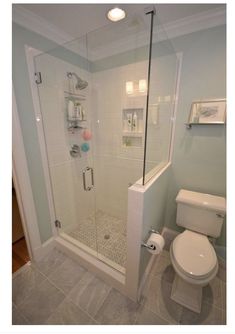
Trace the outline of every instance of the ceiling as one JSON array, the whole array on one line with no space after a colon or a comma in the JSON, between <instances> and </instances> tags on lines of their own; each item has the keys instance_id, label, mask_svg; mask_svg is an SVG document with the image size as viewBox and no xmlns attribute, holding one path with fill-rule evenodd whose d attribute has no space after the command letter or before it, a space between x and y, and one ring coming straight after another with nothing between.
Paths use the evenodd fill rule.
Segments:
<instances>
[{"instance_id":1,"label":"ceiling","mask_svg":"<svg viewBox=\"0 0 235 334\"><path fill-rule=\"evenodd\" d=\"M34 13L69 35L73 37L83 36L88 32L95 30L111 22L106 18L106 14L109 9L115 6L115 4L18 4L14 4L14 6L19 6ZM164 24L206 11L220 7L224 8L225 4L159 4L154 6L156 7L161 23ZM127 16L130 16L137 12L143 11L149 4L121 4L120 7L126 10Z\"/></svg>"}]
</instances>

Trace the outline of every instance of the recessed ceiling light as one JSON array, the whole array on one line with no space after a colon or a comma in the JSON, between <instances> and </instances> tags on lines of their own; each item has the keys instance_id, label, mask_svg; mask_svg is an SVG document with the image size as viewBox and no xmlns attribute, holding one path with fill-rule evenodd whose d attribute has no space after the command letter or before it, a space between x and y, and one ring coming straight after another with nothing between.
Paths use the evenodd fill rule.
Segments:
<instances>
[{"instance_id":1,"label":"recessed ceiling light","mask_svg":"<svg viewBox=\"0 0 235 334\"><path fill-rule=\"evenodd\" d=\"M114 22L116 22L125 18L126 14L125 11L120 8L116 7L108 11L107 15L108 19Z\"/></svg>"}]
</instances>

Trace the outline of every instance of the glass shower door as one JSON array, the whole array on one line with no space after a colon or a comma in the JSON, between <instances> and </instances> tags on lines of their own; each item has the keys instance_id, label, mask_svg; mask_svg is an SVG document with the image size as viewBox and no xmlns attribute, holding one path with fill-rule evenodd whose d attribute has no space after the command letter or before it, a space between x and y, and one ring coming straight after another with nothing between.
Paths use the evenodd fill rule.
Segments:
<instances>
[{"instance_id":1,"label":"glass shower door","mask_svg":"<svg viewBox=\"0 0 235 334\"><path fill-rule=\"evenodd\" d=\"M40 72L42 81L38 86L44 132L56 218L61 223L60 236L88 252L115 269L124 273L126 264L126 234L128 199L128 188L142 177L145 131L148 70L150 19L143 12L113 25L110 24L88 34L82 38L69 42L35 58L35 71Z\"/></svg>"},{"instance_id":2,"label":"glass shower door","mask_svg":"<svg viewBox=\"0 0 235 334\"><path fill-rule=\"evenodd\" d=\"M78 245L83 249L97 256L97 238L95 216L95 204L93 150L91 136L91 121L89 113L90 94L88 64L85 57L77 55L83 54L86 47L86 37L70 43L68 47L60 46L47 53L35 57L35 71L40 73L42 83L37 84L46 147L55 214L60 226L58 230L61 236Z\"/></svg>"}]
</instances>

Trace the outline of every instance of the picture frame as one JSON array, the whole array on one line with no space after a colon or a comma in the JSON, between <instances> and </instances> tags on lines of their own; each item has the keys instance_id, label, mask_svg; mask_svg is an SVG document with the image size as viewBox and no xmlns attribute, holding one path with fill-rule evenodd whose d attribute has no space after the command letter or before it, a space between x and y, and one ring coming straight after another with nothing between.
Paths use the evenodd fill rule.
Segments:
<instances>
[{"instance_id":1,"label":"picture frame","mask_svg":"<svg viewBox=\"0 0 235 334\"><path fill-rule=\"evenodd\" d=\"M190 125L193 124L223 124L225 123L226 115L226 99L215 99L213 100L193 101L191 107L188 124Z\"/></svg>"}]
</instances>

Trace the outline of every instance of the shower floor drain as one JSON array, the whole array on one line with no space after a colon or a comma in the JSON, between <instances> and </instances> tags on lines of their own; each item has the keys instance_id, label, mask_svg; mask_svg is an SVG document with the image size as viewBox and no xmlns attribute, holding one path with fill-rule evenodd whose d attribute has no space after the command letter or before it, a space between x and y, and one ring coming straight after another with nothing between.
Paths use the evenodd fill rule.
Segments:
<instances>
[{"instance_id":1,"label":"shower floor drain","mask_svg":"<svg viewBox=\"0 0 235 334\"><path fill-rule=\"evenodd\" d=\"M105 234L104 236L104 240L105 238L106 240L110 238L110 235L109 234Z\"/></svg>"}]
</instances>

